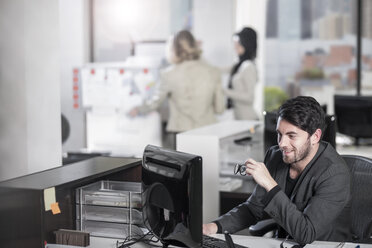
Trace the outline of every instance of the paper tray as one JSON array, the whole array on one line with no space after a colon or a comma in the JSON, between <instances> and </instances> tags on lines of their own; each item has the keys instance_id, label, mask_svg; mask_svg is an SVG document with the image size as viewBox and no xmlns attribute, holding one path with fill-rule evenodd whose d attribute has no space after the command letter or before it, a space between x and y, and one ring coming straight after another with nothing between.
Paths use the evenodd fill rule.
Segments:
<instances>
[{"instance_id":1,"label":"paper tray","mask_svg":"<svg viewBox=\"0 0 372 248\"><path fill-rule=\"evenodd\" d=\"M104 181L99 181L92 184L87 185L76 189L76 203L79 204L94 205L107 206L124 207L141 208L141 183L133 182Z\"/></svg>"},{"instance_id":2,"label":"paper tray","mask_svg":"<svg viewBox=\"0 0 372 248\"><path fill-rule=\"evenodd\" d=\"M98 221L113 222L122 223L141 224L143 223L142 214L139 210L126 208L116 207L95 206L89 205L77 205L76 207L77 219L90 220Z\"/></svg>"},{"instance_id":3,"label":"paper tray","mask_svg":"<svg viewBox=\"0 0 372 248\"><path fill-rule=\"evenodd\" d=\"M104 237L111 238L124 239L129 236L139 236L143 235L143 232L140 227L139 227L135 225L124 224L104 222L94 221L83 221L81 231L89 232L91 236ZM81 222L77 219L76 224L77 228L80 229Z\"/></svg>"}]
</instances>

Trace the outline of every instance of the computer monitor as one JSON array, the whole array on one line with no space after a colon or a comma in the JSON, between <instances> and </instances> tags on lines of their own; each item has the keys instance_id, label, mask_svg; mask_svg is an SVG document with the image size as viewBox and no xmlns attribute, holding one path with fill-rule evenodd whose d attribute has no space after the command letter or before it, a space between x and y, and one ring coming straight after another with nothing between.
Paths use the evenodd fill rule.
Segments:
<instances>
[{"instance_id":1,"label":"computer monitor","mask_svg":"<svg viewBox=\"0 0 372 248\"><path fill-rule=\"evenodd\" d=\"M199 156L166 149L157 146L147 145L144 151L142 165L142 204L143 218L145 225L165 246L169 245L193 247L201 247L202 243L202 158Z\"/></svg>"},{"instance_id":2,"label":"computer monitor","mask_svg":"<svg viewBox=\"0 0 372 248\"><path fill-rule=\"evenodd\" d=\"M338 132L355 138L356 145L358 145L359 138L372 138L372 96L362 96L340 95L334 95L334 101L335 111L337 123L337 130Z\"/></svg>"}]
</instances>

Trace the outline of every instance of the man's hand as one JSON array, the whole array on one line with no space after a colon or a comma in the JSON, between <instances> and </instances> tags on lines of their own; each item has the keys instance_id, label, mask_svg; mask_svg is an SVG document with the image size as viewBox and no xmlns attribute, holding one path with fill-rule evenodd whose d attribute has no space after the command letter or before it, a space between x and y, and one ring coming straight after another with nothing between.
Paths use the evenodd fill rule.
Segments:
<instances>
[{"instance_id":1,"label":"man's hand","mask_svg":"<svg viewBox=\"0 0 372 248\"><path fill-rule=\"evenodd\" d=\"M265 188L267 192L269 191L277 185L276 181L273 179L264 163L261 163L256 161L252 159L248 159L245 163L246 167L246 172L248 175L252 175L252 176L256 182L258 184L264 188Z\"/></svg>"},{"instance_id":2,"label":"man's hand","mask_svg":"<svg viewBox=\"0 0 372 248\"><path fill-rule=\"evenodd\" d=\"M203 224L203 234L205 235L216 234L218 229L217 225L214 223L210 223L206 224Z\"/></svg>"}]
</instances>

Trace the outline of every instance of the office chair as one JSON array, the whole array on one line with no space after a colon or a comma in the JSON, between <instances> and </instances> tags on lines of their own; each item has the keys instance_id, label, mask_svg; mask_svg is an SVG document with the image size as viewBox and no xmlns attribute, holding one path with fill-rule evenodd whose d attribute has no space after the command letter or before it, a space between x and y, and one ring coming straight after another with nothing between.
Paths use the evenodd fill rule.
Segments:
<instances>
[{"instance_id":1,"label":"office chair","mask_svg":"<svg viewBox=\"0 0 372 248\"><path fill-rule=\"evenodd\" d=\"M276 145L277 145L277 134L276 130L277 118L277 113L275 112L265 112L263 113L264 117L264 154L271 146Z\"/></svg>"},{"instance_id":2,"label":"office chair","mask_svg":"<svg viewBox=\"0 0 372 248\"><path fill-rule=\"evenodd\" d=\"M326 126L323 134L322 135L322 140L323 140L329 143L336 149L336 119L337 119L335 115L328 115L328 113L325 117L325 122Z\"/></svg>"},{"instance_id":3,"label":"office chair","mask_svg":"<svg viewBox=\"0 0 372 248\"><path fill-rule=\"evenodd\" d=\"M371 209L372 203L372 196L370 192L372 188L372 159L355 155L342 155L350 170L352 180L351 181L351 194L352 198L351 207L351 214L352 224L351 228L353 236L353 241L363 243L372 243L372 213ZM252 236L262 236L267 233L276 229L278 225L271 219L261 221L248 228Z\"/></svg>"},{"instance_id":4,"label":"office chair","mask_svg":"<svg viewBox=\"0 0 372 248\"><path fill-rule=\"evenodd\" d=\"M357 241L363 243L372 243L371 234L372 236L372 213L371 209L372 203L372 196L370 192L372 188L372 159L360 156L354 155L341 155L349 167L351 174L352 180L351 187L352 201L351 205L352 223L353 241Z\"/></svg>"}]
</instances>

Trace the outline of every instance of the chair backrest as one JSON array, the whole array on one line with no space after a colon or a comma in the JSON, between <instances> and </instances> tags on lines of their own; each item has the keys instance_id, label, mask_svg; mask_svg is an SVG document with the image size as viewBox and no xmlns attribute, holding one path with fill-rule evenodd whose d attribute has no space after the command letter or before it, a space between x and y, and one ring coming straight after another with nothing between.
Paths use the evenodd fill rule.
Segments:
<instances>
[{"instance_id":1,"label":"chair backrest","mask_svg":"<svg viewBox=\"0 0 372 248\"><path fill-rule=\"evenodd\" d=\"M323 133L322 140L329 142L335 149L336 147L336 116L334 115L326 115L325 118L326 127Z\"/></svg>"},{"instance_id":2,"label":"chair backrest","mask_svg":"<svg viewBox=\"0 0 372 248\"><path fill-rule=\"evenodd\" d=\"M351 205L352 223L352 228L353 234L357 236L356 238L360 240L365 240L371 238L372 226L372 192L371 194L372 186L372 159L360 156L352 155L341 155L349 167L351 173L352 179L351 187L352 201Z\"/></svg>"},{"instance_id":3,"label":"chair backrest","mask_svg":"<svg viewBox=\"0 0 372 248\"><path fill-rule=\"evenodd\" d=\"M277 118L277 113L275 112L265 112L264 115L264 152L266 152L271 146L276 145L277 145L277 134L276 130Z\"/></svg>"}]
</instances>

